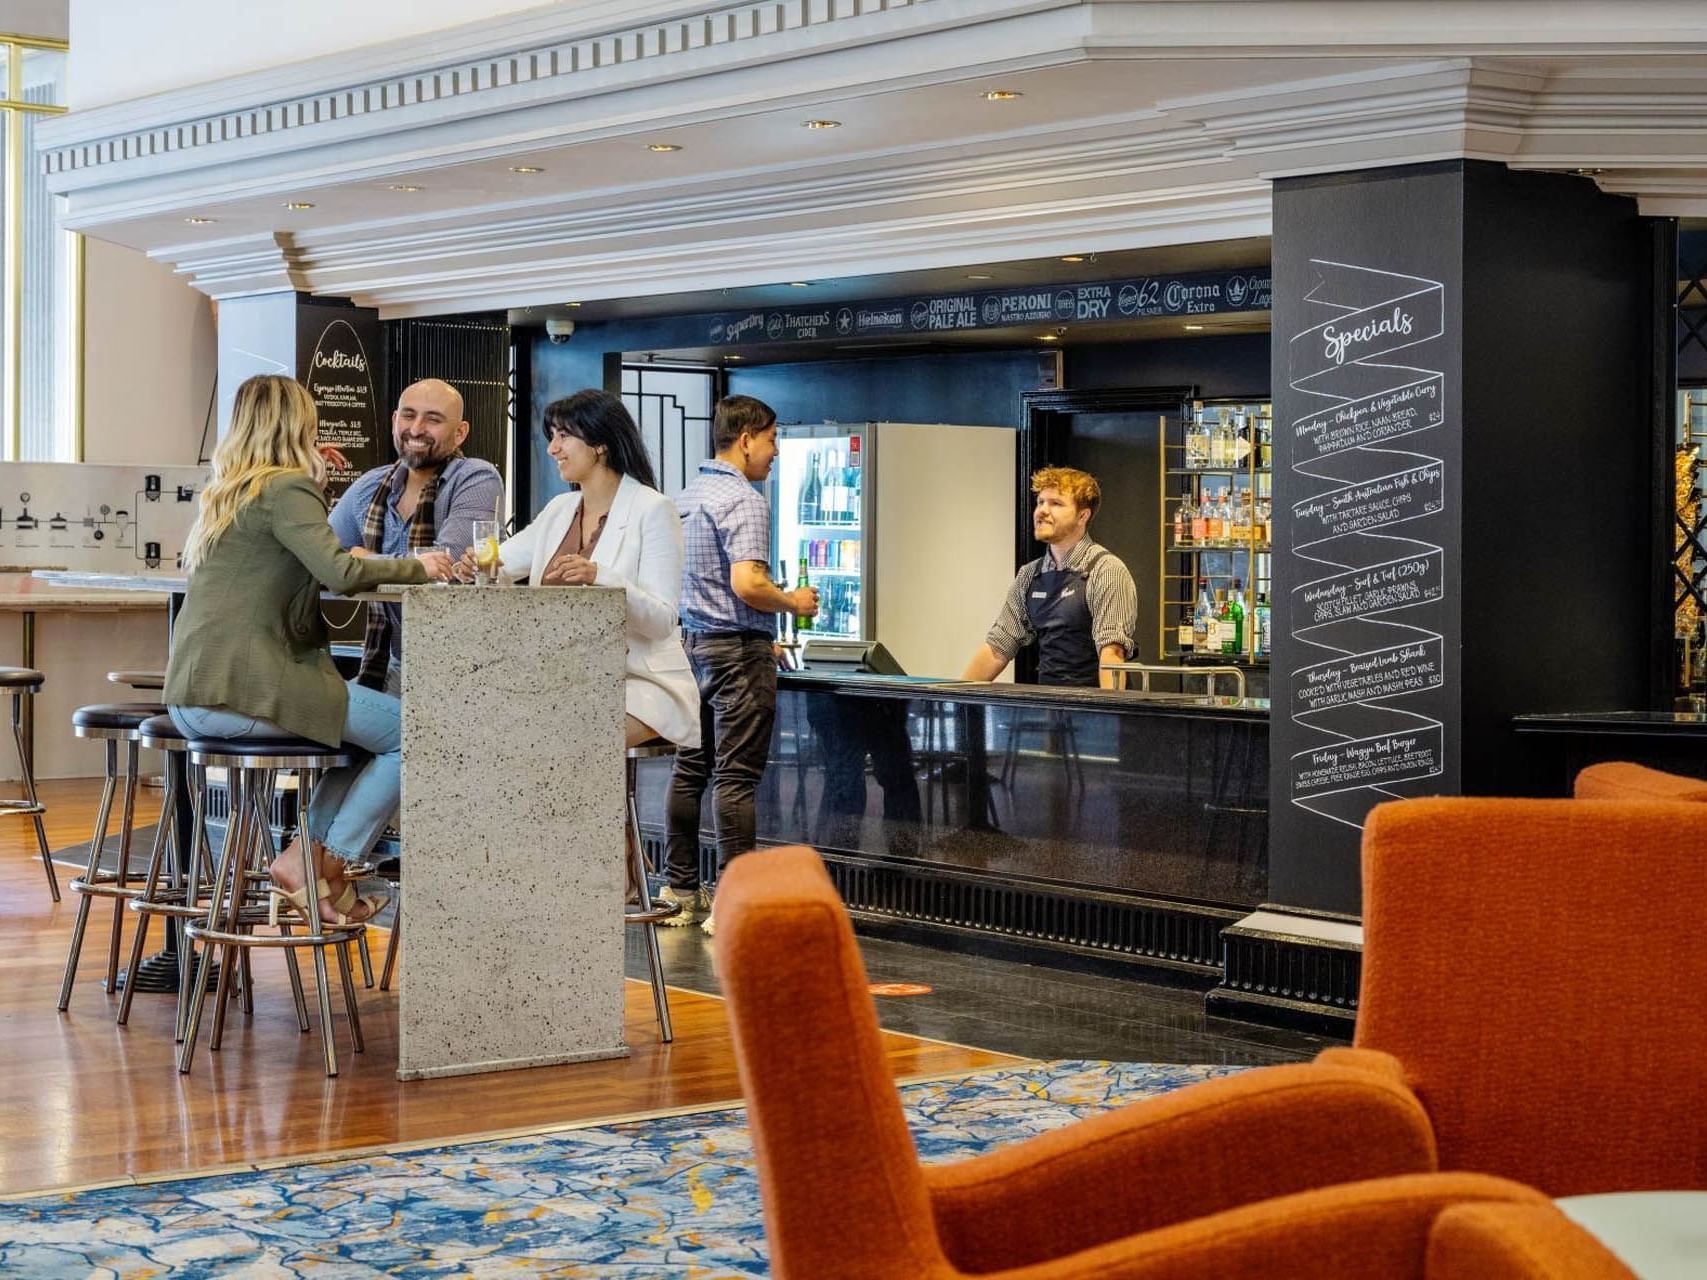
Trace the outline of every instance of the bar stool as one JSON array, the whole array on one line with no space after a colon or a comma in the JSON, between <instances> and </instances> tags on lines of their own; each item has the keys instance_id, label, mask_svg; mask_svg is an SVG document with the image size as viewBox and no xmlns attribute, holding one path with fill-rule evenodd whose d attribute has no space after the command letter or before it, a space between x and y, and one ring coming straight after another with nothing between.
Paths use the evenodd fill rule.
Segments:
<instances>
[{"instance_id":1,"label":"bar stool","mask_svg":"<svg viewBox=\"0 0 1707 1280\"><path fill-rule=\"evenodd\" d=\"M252 948L313 948L326 1075L338 1075L325 951L331 948L337 959L354 1049L364 1051L354 987L344 943L365 940L365 923L328 927L321 922L312 840L302 840L308 922L306 933L298 935L281 920L278 936L254 934L254 926L268 921L271 912L251 899L247 884L264 880L272 849L268 807L277 773L288 770L297 773L300 821L304 820L314 788L326 771L350 763L343 750L308 740L277 738L192 739L187 746L192 769L225 768L230 799L228 828L204 920L185 924L185 939L203 944L190 990L189 1011L178 1063L181 1074L191 1069L215 946L225 949L216 988L209 1049L219 1049L234 970ZM306 1008L297 989L299 1028L307 1030ZM197 805L196 822L200 829L202 806ZM253 1008L245 996L245 1011Z\"/></svg>"},{"instance_id":2,"label":"bar stool","mask_svg":"<svg viewBox=\"0 0 1707 1280\"><path fill-rule=\"evenodd\" d=\"M677 748L669 742L649 742L626 748L626 808L625 835L627 850L627 897L637 909L625 908L625 924L642 928L661 1040L667 1044L674 1040L657 930L658 923L678 914L682 908L679 902L672 903L651 896L646 862L641 838L636 797L638 762L643 759L673 758Z\"/></svg>"},{"instance_id":3,"label":"bar stool","mask_svg":"<svg viewBox=\"0 0 1707 1280\"><path fill-rule=\"evenodd\" d=\"M22 728L23 698L35 696L44 681L43 673L34 669L18 667L0 667L0 687L11 694L12 726L19 760L24 796L22 800L0 800L0 812L30 816L33 821L39 849L53 902L60 902L61 896L41 817L46 810L37 797L33 776L33 762L25 744Z\"/></svg>"},{"instance_id":4,"label":"bar stool","mask_svg":"<svg viewBox=\"0 0 1707 1280\"><path fill-rule=\"evenodd\" d=\"M125 900L141 892L129 885L128 865L139 757L139 728L148 718L165 713L165 706L155 703L109 703L81 706L72 715L75 736L103 740L106 745L105 779L86 869L70 886L80 899L57 1008L63 1013L68 1007L93 896L113 897L114 912L109 951L106 988L110 995L115 990ZM122 740L126 744L123 801L117 870L106 872L100 866L113 797L119 781L117 746Z\"/></svg>"},{"instance_id":5,"label":"bar stool","mask_svg":"<svg viewBox=\"0 0 1707 1280\"><path fill-rule=\"evenodd\" d=\"M204 785L198 771L187 779L194 802L190 835L195 838L186 875L175 857L179 840L177 812L179 797L179 769L169 765L164 775L165 787L142 892L128 901L128 909L139 914L128 967L129 974L116 1022L126 1026L151 919L155 915L184 920L207 914L200 901L202 884L212 884L212 857L199 819ZM187 751L187 743L167 713L148 718L138 728L138 746L178 754ZM191 972L190 947L178 946L178 1006L175 1039L181 1041L187 1012Z\"/></svg>"}]
</instances>

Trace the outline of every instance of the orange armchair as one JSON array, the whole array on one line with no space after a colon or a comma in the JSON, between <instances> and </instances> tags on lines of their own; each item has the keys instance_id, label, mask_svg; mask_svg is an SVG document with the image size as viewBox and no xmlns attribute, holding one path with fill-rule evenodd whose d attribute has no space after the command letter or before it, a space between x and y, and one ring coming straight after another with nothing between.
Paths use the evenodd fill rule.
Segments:
<instances>
[{"instance_id":1,"label":"orange armchair","mask_svg":"<svg viewBox=\"0 0 1707 1280\"><path fill-rule=\"evenodd\" d=\"M1578 799L1640 801L1676 801L1707 802L1707 780L1673 774L1630 762L1605 762L1585 767L1577 774L1573 786L1573 796Z\"/></svg>"},{"instance_id":2,"label":"orange armchair","mask_svg":"<svg viewBox=\"0 0 1707 1280\"><path fill-rule=\"evenodd\" d=\"M1632 1272L1595 1238L1553 1206L1491 1203L1450 1205L1437 1217L1430 1234L1426 1268L1427 1280L1636 1280Z\"/></svg>"},{"instance_id":3,"label":"orange armchair","mask_svg":"<svg viewBox=\"0 0 1707 1280\"><path fill-rule=\"evenodd\" d=\"M1546 1205L1539 1193L1494 1177L1438 1174L1426 1119L1411 1094L1390 1071L1305 1065L1261 1069L1179 1090L954 1165L921 1167L881 1053L878 1024L849 920L818 857L807 848L749 853L731 864L719 886L716 955L750 1119L774 1275L781 1280L829 1280L840 1277L947 1280L972 1273L1014 1280L1253 1276L1422 1277L1430 1228L1443 1206L1466 1201Z\"/></svg>"},{"instance_id":4,"label":"orange armchair","mask_svg":"<svg viewBox=\"0 0 1707 1280\"><path fill-rule=\"evenodd\" d=\"M1379 806L1370 813L1363 844L1364 944L1361 997L1353 1049L1328 1049L1316 1062L1339 1069L1385 1070L1410 1084L1430 1117L1442 1167L1500 1175L1561 1196L1613 1191L1707 1188L1707 950L1701 932L1707 917L1707 825L1700 805L1681 803L1453 798L1408 800Z\"/></svg>"}]
</instances>

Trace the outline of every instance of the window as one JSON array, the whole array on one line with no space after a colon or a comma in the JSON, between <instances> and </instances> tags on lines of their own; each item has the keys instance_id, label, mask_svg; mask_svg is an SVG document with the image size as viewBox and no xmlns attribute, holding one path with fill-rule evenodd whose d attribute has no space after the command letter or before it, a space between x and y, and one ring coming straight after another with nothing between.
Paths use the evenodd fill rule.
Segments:
<instances>
[{"instance_id":1,"label":"window","mask_svg":"<svg viewBox=\"0 0 1707 1280\"><path fill-rule=\"evenodd\" d=\"M49 193L35 150L35 128L43 118L63 112L67 46L59 42L0 36L0 125L0 177L4 186L3 214L0 218L0 260L3 264L3 286L0 290L0 456L8 460L76 461L81 455L81 351L82 239L55 227L56 199Z\"/></svg>"}]
</instances>

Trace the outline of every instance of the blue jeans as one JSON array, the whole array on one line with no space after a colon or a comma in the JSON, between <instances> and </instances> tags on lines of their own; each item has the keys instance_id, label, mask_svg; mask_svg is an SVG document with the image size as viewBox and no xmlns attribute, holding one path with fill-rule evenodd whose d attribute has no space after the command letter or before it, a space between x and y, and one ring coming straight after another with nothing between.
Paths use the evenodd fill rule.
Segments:
<instances>
[{"instance_id":1,"label":"blue jeans","mask_svg":"<svg viewBox=\"0 0 1707 1280\"><path fill-rule=\"evenodd\" d=\"M342 735L345 745L359 748L351 765L326 772L315 792L308 813L307 827L311 837L345 860L358 861L367 857L398 810L400 798L401 700L351 682L346 720ZM271 722L218 707L185 707L168 708L175 724L187 737L295 737Z\"/></svg>"}]
</instances>

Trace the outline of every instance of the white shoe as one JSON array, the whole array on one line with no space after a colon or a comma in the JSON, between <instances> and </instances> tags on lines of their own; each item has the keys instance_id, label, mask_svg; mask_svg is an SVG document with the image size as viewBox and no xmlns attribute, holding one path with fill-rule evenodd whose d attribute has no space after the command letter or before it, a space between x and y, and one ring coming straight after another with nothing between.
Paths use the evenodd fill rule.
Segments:
<instances>
[{"instance_id":1,"label":"white shoe","mask_svg":"<svg viewBox=\"0 0 1707 1280\"><path fill-rule=\"evenodd\" d=\"M673 888L667 885L661 889L660 899L667 904L680 904L681 911L659 922L668 927L688 927L707 919L711 913L711 895L703 887L680 897Z\"/></svg>"}]
</instances>

